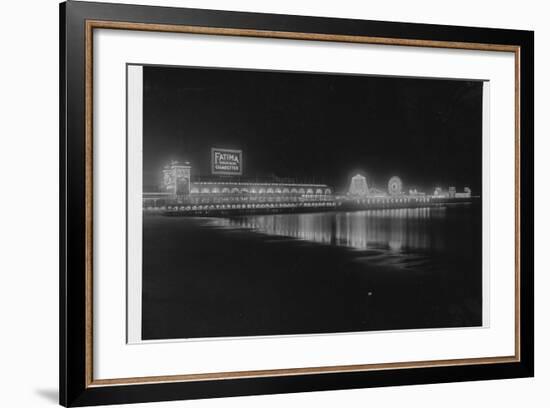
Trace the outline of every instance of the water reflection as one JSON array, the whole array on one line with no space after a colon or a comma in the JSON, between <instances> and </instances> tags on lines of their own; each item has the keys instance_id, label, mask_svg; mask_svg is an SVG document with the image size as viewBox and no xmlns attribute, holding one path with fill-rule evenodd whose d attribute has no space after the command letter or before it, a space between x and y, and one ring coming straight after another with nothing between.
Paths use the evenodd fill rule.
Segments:
<instances>
[{"instance_id":1,"label":"water reflection","mask_svg":"<svg viewBox=\"0 0 550 408\"><path fill-rule=\"evenodd\" d=\"M259 233L302 240L321 244L341 246L360 250L375 249L384 249L397 252L408 249L424 250L428 249L433 250L442 244L446 228L440 227L446 217L447 208L443 207L436 208L392 209L371 210L356 212L338 212L295 214L279 214L248 216L222 219L217 219L213 222L216 227L248 229Z\"/></svg>"}]
</instances>

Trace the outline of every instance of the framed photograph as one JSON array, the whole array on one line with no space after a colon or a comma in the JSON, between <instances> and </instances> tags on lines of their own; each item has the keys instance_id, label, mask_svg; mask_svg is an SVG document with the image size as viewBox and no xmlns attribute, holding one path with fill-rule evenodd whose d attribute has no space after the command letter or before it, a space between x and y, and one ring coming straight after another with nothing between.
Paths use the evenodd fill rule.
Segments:
<instances>
[{"instance_id":1,"label":"framed photograph","mask_svg":"<svg viewBox=\"0 0 550 408\"><path fill-rule=\"evenodd\" d=\"M534 33L524 31L125 5L70 1L60 5L61 103L60 404L78 406L522 377L534 376L533 279L533 155Z\"/></svg>"}]
</instances>

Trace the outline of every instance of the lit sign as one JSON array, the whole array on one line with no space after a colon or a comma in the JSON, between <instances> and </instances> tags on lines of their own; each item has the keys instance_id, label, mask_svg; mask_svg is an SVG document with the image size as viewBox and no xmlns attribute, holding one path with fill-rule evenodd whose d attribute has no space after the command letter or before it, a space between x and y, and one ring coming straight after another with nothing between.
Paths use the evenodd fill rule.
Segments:
<instances>
[{"instance_id":1,"label":"lit sign","mask_svg":"<svg viewBox=\"0 0 550 408\"><path fill-rule=\"evenodd\" d=\"M211 148L211 162L212 174L225 175L242 175L243 169L242 154L242 150L236 150L217 148Z\"/></svg>"}]
</instances>

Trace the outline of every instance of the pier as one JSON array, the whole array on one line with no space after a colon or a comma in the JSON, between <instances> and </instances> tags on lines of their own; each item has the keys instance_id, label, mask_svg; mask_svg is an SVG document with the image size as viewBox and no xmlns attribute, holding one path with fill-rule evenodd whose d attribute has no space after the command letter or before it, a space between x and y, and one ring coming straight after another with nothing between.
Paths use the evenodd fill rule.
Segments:
<instances>
[{"instance_id":1,"label":"pier","mask_svg":"<svg viewBox=\"0 0 550 408\"><path fill-rule=\"evenodd\" d=\"M210 217L262 214L322 212L335 211L359 211L381 209L392 209L425 208L451 205L472 204L480 202L480 197L476 196L467 198L433 197L411 197L405 196L400 198L385 197L362 199L337 198L333 201L315 202L297 202L254 203L191 205L169 205L149 208L148 213L155 213L170 216L212 216Z\"/></svg>"},{"instance_id":2,"label":"pier","mask_svg":"<svg viewBox=\"0 0 550 408\"><path fill-rule=\"evenodd\" d=\"M466 186L462 192L457 192L454 186L445 190L437 186L430 195L413 189L404 192L402 180L396 176L390 177L386 189L382 190L369 185L364 175L358 174L352 177L348 188L341 192L335 192L333 188L327 184L272 180L262 181L243 179L239 177L216 177L210 180L191 180L191 164L174 162L163 170L163 186L162 191L143 193L143 211L147 214L158 214L170 216L201 216L208 217L231 216L255 214L290 213L344 211L358 211L376 209L422 208L480 202L480 196L472 196L470 189Z\"/></svg>"}]
</instances>

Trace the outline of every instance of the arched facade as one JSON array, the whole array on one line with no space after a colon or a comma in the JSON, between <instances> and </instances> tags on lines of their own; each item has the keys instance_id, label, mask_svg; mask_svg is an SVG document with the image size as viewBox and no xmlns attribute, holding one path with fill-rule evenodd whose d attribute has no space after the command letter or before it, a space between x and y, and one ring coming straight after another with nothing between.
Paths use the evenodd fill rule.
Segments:
<instances>
[{"instance_id":1,"label":"arched facade","mask_svg":"<svg viewBox=\"0 0 550 408\"><path fill-rule=\"evenodd\" d=\"M228 209L284 208L303 207L327 207L334 206L336 202L332 189L326 184L294 183L238 181L230 178L222 178L212 181L193 181L191 177L191 167L189 163L182 164L174 162L163 170L164 177L160 193L144 193L143 205L146 209L163 207L180 208L196 211ZM186 183L185 189L177 184L178 180L185 176Z\"/></svg>"}]
</instances>

